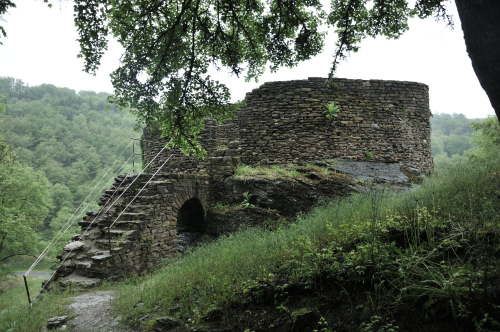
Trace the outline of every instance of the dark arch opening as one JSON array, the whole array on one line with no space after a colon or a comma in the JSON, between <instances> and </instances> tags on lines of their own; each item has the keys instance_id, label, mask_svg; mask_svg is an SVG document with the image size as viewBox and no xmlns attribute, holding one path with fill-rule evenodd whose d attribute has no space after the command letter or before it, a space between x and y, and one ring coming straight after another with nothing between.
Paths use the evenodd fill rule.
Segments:
<instances>
[{"instance_id":1,"label":"dark arch opening","mask_svg":"<svg viewBox=\"0 0 500 332\"><path fill-rule=\"evenodd\" d=\"M186 248L197 244L205 234L207 225L206 223L204 209L202 204L198 198L191 198L184 203L181 207L178 214L177 223L178 249L180 252L184 252Z\"/></svg>"}]
</instances>

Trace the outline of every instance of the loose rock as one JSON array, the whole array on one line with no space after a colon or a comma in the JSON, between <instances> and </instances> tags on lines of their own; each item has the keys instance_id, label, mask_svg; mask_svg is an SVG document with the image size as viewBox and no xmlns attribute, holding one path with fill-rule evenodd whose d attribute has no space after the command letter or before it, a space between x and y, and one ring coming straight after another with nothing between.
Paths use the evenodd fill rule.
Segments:
<instances>
[{"instance_id":1,"label":"loose rock","mask_svg":"<svg viewBox=\"0 0 500 332\"><path fill-rule=\"evenodd\" d=\"M61 327L67 322L68 318L67 316L56 316L49 319L48 319L47 323L47 327L50 331L51 330Z\"/></svg>"}]
</instances>

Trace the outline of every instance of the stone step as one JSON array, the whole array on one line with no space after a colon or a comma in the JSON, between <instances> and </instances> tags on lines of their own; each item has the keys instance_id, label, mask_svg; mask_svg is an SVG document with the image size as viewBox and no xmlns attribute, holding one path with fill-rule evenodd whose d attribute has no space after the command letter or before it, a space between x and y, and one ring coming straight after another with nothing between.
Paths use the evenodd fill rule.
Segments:
<instances>
[{"instance_id":1,"label":"stone step","mask_svg":"<svg viewBox=\"0 0 500 332\"><path fill-rule=\"evenodd\" d=\"M109 232L107 228L103 230L103 238L107 238L109 234L113 240L121 237L123 240L127 239L129 240L138 238L140 234L137 230L127 230L111 229Z\"/></svg>"},{"instance_id":2,"label":"stone step","mask_svg":"<svg viewBox=\"0 0 500 332\"><path fill-rule=\"evenodd\" d=\"M88 273L92 266L92 261L84 260L75 260L74 262L75 266L75 270L79 275L86 276L88 275Z\"/></svg>"},{"instance_id":3,"label":"stone step","mask_svg":"<svg viewBox=\"0 0 500 332\"><path fill-rule=\"evenodd\" d=\"M115 182L112 187L107 191L109 191L113 190L117 188L123 189L128 187L130 186L129 190L133 188L141 188L150 180L151 176L147 176L149 177L142 177L134 181L134 178L128 178L123 181ZM134 183L131 185L132 181ZM150 183L152 182L154 181L150 181Z\"/></svg>"},{"instance_id":4,"label":"stone step","mask_svg":"<svg viewBox=\"0 0 500 332\"><path fill-rule=\"evenodd\" d=\"M86 245L84 242L80 241L74 241L69 243L64 247L64 251L69 252L73 252L81 250L85 250Z\"/></svg>"},{"instance_id":5,"label":"stone step","mask_svg":"<svg viewBox=\"0 0 500 332\"><path fill-rule=\"evenodd\" d=\"M85 230L87 230L87 227L85 227L82 229L82 233L73 235L71 238L72 241L80 241L83 239L88 239L92 236L90 235L94 232L89 231L93 229L94 225L97 225L94 223L91 228L90 228L88 232L85 233L85 235L82 235Z\"/></svg>"},{"instance_id":6,"label":"stone step","mask_svg":"<svg viewBox=\"0 0 500 332\"><path fill-rule=\"evenodd\" d=\"M120 179L120 181L115 181L114 186L122 183L122 185L127 185L134 181L134 186L139 183L140 184L144 185L147 181L153 182L166 183L164 182L170 183L172 180L172 175L170 174L157 174L153 177L153 174L145 174L147 173L140 175L139 179L135 180L135 179L137 176L137 174L129 174L123 179ZM150 181L152 177L152 181ZM124 179L123 183L122 182Z\"/></svg>"},{"instance_id":7,"label":"stone step","mask_svg":"<svg viewBox=\"0 0 500 332\"><path fill-rule=\"evenodd\" d=\"M97 249L109 250L110 246L112 248L116 247L116 240L112 239L109 242L108 239L99 239L94 242Z\"/></svg>"},{"instance_id":8,"label":"stone step","mask_svg":"<svg viewBox=\"0 0 500 332\"><path fill-rule=\"evenodd\" d=\"M124 180L122 179L125 179L126 174L121 174L123 175L119 175L115 178L115 182L120 183Z\"/></svg>"},{"instance_id":9,"label":"stone step","mask_svg":"<svg viewBox=\"0 0 500 332\"><path fill-rule=\"evenodd\" d=\"M104 216L104 215L103 211L87 211L86 214L87 215L83 217L83 220L86 221L92 222L93 220L97 220L96 221Z\"/></svg>"},{"instance_id":10,"label":"stone step","mask_svg":"<svg viewBox=\"0 0 500 332\"><path fill-rule=\"evenodd\" d=\"M76 267L73 261L69 259L65 261L60 265L56 268L56 274L59 276L65 276L69 275L74 272Z\"/></svg>"},{"instance_id":11,"label":"stone step","mask_svg":"<svg viewBox=\"0 0 500 332\"><path fill-rule=\"evenodd\" d=\"M140 205L145 204L145 206L149 206L149 203L156 200L158 198L154 195L140 195L135 198L134 203ZM143 192L140 194L144 194L144 192Z\"/></svg>"},{"instance_id":12,"label":"stone step","mask_svg":"<svg viewBox=\"0 0 500 332\"><path fill-rule=\"evenodd\" d=\"M137 220L119 220L113 225L117 228L127 230L141 230L144 226L145 228L146 223L145 221Z\"/></svg>"},{"instance_id":13,"label":"stone step","mask_svg":"<svg viewBox=\"0 0 500 332\"><path fill-rule=\"evenodd\" d=\"M109 197L101 197L100 199L97 203L97 205L103 207L103 208L106 207L106 209L113 204L115 206L118 204L114 202L118 199L119 195L116 195L111 198Z\"/></svg>"},{"instance_id":14,"label":"stone step","mask_svg":"<svg viewBox=\"0 0 500 332\"><path fill-rule=\"evenodd\" d=\"M76 234L72 236L71 239L73 241L79 241L81 238L82 237L81 234Z\"/></svg>"},{"instance_id":15,"label":"stone step","mask_svg":"<svg viewBox=\"0 0 500 332\"><path fill-rule=\"evenodd\" d=\"M108 254L104 254L93 256L91 258L93 262L102 262L108 260L113 257L113 254L112 254L106 253Z\"/></svg>"},{"instance_id":16,"label":"stone step","mask_svg":"<svg viewBox=\"0 0 500 332\"><path fill-rule=\"evenodd\" d=\"M137 188L134 192L134 197L140 190L140 195L149 196L151 196L156 195L158 190L150 184L148 186L143 189L141 188L143 187Z\"/></svg>"},{"instance_id":17,"label":"stone step","mask_svg":"<svg viewBox=\"0 0 500 332\"><path fill-rule=\"evenodd\" d=\"M75 288L86 289L96 287L102 283L102 279L98 278L90 278L79 274L75 272L59 280L59 284L62 289L69 287Z\"/></svg>"},{"instance_id":18,"label":"stone step","mask_svg":"<svg viewBox=\"0 0 500 332\"><path fill-rule=\"evenodd\" d=\"M127 207L124 213L143 213L152 209L153 207L154 206L147 204L142 203L144 202L137 202L137 200L132 201L134 202L129 201L122 205L117 205L117 214L112 216L114 217L118 216L121 211L126 207Z\"/></svg>"},{"instance_id":19,"label":"stone step","mask_svg":"<svg viewBox=\"0 0 500 332\"><path fill-rule=\"evenodd\" d=\"M75 260L74 262L77 269L82 268L89 268L91 266L92 262L87 260Z\"/></svg>"},{"instance_id":20,"label":"stone step","mask_svg":"<svg viewBox=\"0 0 500 332\"><path fill-rule=\"evenodd\" d=\"M97 220L93 223L92 224L93 218L90 220L82 220L78 221L78 225L83 229L87 229L89 226L94 227L97 225L96 222Z\"/></svg>"},{"instance_id":21,"label":"stone step","mask_svg":"<svg viewBox=\"0 0 500 332\"><path fill-rule=\"evenodd\" d=\"M80 252L76 254L73 259L76 260L85 260L88 256L89 255L88 252Z\"/></svg>"},{"instance_id":22,"label":"stone step","mask_svg":"<svg viewBox=\"0 0 500 332\"><path fill-rule=\"evenodd\" d=\"M100 227L107 227L108 223L112 223L114 221L115 217L113 217L107 216L103 214L95 219L87 220L82 220L78 222L79 226L81 226L82 231L86 230L87 228L92 229L99 226Z\"/></svg>"},{"instance_id":23,"label":"stone step","mask_svg":"<svg viewBox=\"0 0 500 332\"><path fill-rule=\"evenodd\" d=\"M127 231L125 230L114 229L108 230L108 228L103 228L103 238L108 239L106 238L110 237L113 239L119 238L120 237L125 236Z\"/></svg>"},{"instance_id":24,"label":"stone step","mask_svg":"<svg viewBox=\"0 0 500 332\"><path fill-rule=\"evenodd\" d=\"M124 248L120 247L113 247L115 248L111 248L111 252L114 253L118 253L124 250Z\"/></svg>"},{"instance_id":25,"label":"stone step","mask_svg":"<svg viewBox=\"0 0 500 332\"><path fill-rule=\"evenodd\" d=\"M109 199L109 196L102 196L97 203L99 206L103 206L107 204L108 204L108 205L112 203L114 199L116 199L114 196L113 199Z\"/></svg>"},{"instance_id":26,"label":"stone step","mask_svg":"<svg viewBox=\"0 0 500 332\"><path fill-rule=\"evenodd\" d=\"M110 197L114 195L116 196L116 195L121 193L127 188L125 187L121 187L119 188L115 188L108 190L105 191L103 195L104 196Z\"/></svg>"},{"instance_id":27,"label":"stone step","mask_svg":"<svg viewBox=\"0 0 500 332\"><path fill-rule=\"evenodd\" d=\"M56 258L60 260L60 261L65 260L71 259L77 255L76 252L71 252L63 251L63 252L57 255Z\"/></svg>"},{"instance_id":28,"label":"stone step","mask_svg":"<svg viewBox=\"0 0 500 332\"><path fill-rule=\"evenodd\" d=\"M114 248L121 247L126 247L130 246L134 243L133 242L128 240L118 241L113 239L109 241L108 239L102 239L94 241L97 248L107 250L109 249L109 242L111 245L112 252Z\"/></svg>"},{"instance_id":29,"label":"stone step","mask_svg":"<svg viewBox=\"0 0 500 332\"><path fill-rule=\"evenodd\" d=\"M101 211L96 211L90 210L92 211L86 211L86 216L95 216L99 215Z\"/></svg>"},{"instance_id":30,"label":"stone step","mask_svg":"<svg viewBox=\"0 0 500 332\"><path fill-rule=\"evenodd\" d=\"M146 215L146 214L142 212L136 213L132 213L126 212L121 214L118 220L123 221L129 221L142 220Z\"/></svg>"},{"instance_id":31,"label":"stone step","mask_svg":"<svg viewBox=\"0 0 500 332\"><path fill-rule=\"evenodd\" d=\"M121 197L118 203L115 201L119 198L118 194L114 196L111 198L107 196L105 196L101 197L97 204L98 205L104 208L104 207L108 207L112 205L115 207L120 208L121 203L125 203L128 204L133 197L134 197L136 193L130 191L130 195L125 195Z\"/></svg>"},{"instance_id":32,"label":"stone step","mask_svg":"<svg viewBox=\"0 0 500 332\"><path fill-rule=\"evenodd\" d=\"M136 199L127 209L127 211L137 213L143 212L149 210L151 210L153 207L150 205L139 205L141 204L134 205L134 203L138 203Z\"/></svg>"},{"instance_id":33,"label":"stone step","mask_svg":"<svg viewBox=\"0 0 500 332\"><path fill-rule=\"evenodd\" d=\"M171 183L171 181L169 180L153 180L155 181L150 181L148 185L152 185L165 184Z\"/></svg>"},{"instance_id":34,"label":"stone step","mask_svg":"<svg viewBox=\"0 0 500 332\"><path fill-rule=\"evenodd\" d=\"M83 259L90 260L91 260L93 256L105 255L110 253L109 250L102 249L96 248L94 248L85 253L85 258ZM78 255L77 258L79 258ZM108 249L107 247L106 249Z\"/></svg>"}]
</instances>

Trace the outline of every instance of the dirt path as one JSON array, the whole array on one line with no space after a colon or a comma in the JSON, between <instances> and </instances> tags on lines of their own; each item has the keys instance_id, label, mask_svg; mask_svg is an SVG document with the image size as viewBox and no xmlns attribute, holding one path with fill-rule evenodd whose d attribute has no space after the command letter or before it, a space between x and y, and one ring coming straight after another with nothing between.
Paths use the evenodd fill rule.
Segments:
<instances>
[{"instance_id":1,"label":"dirt path","mask_svg":"<svg viewBox=\"0 0 500 332\"><path fill-rule=\"evenodd\" d=\"M110 303L114 296L114 291L98 291L96 292L91 292L72 297L73 303L69 306L77 316L68 321L67 324L75 325L71 329L72 332L113 332L117 331L124 332L133 332L133 330L119 328L117 319L112 316L111 306Z\"/></svg>"}]
</instances>

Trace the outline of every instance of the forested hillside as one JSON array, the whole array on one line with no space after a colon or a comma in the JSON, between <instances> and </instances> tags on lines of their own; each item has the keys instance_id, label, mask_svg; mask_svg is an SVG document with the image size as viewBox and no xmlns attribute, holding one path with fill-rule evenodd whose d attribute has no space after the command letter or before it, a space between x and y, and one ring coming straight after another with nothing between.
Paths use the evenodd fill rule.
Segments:
<instances>
[{"instance_id":1,"label":"forested hillside","mask_svg":"<svg viewBox=\"0 0 500 332\"><path fill-rule=\"evenodd\" d=\"M139 133L133 131L135 117L127 111L120 111L106 102L109 94L90 91L76 91L66 88L60 88L47 84L31 87L20 80L8 77L0 77L0 94L4 96L5 112L1 116L0 135L6 144L13 147L16 158L19 163L44 173L50 183L49 194L53 207L38 230L45 239L49 239L68 219L131 141L131 137L138 137ZM132 153L131 145L113 166L112 172L117 171ZM132 172L132 160L131 159L119 173ZM78 227L74 226L68 233L68 237L74 234ZM100 185L107 182L107 177Z\"/></svg>"},{"instance_id":2,"label":"forested hillside","mask_svg":"<svg viewBox=\"0 0 500 332\"><path fill-rule=\"evenodd\" d=\"M431 133L431 139L432 155L434 158L435 163L439 164L441 162L449 159L456 155L462 156L465 151L472 148L471 137L473 131L472 128L471 123L476 122L481 122L485 119L467 119L464 114L435 114L430 118L432 132Z\"/></svg>"}]
</instances>

